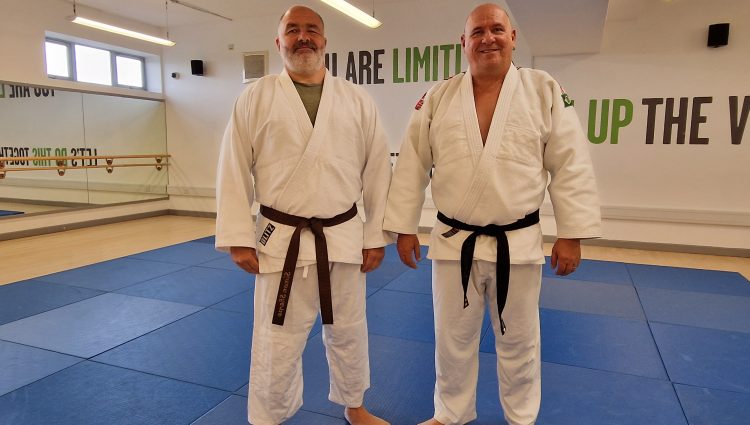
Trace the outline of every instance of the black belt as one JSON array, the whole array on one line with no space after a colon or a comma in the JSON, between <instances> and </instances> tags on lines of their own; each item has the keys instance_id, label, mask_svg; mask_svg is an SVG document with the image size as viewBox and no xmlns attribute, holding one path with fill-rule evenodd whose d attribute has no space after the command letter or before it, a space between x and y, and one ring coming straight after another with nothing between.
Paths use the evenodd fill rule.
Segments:
<instances>
[{"instance_id":1,"label":"black belt","mask_svg":"<svg viewBox=\"0 0 750 425\"><path fill-rule=\"evenodd\" d=\"M482 235L495 237L497 242L496 272L497 276L497 302L502 334L504 334L506 329L502 314L506 302L509 285L510 263L510 256L507 236L505 232L529 227L539 222L539 210L529 214L516 222L504 225L497 225L477 226L466 224L455 219L449 218L439 211L437 217L439 221L456 229L472 232L463 243L461 253L461 273L464 298L464 309L469 305L467 295L468 285L477 236Z\"/></svg>"},{"instance_id":2,"label":"black belt","mask_svg":"<svg viewBox=\"0 0 750 425\"><path fill-rule=\"evenodd\" d=\"M283 268L273 316L273 324L283 325L299 252L301 232L303 228L310 227L314 235L318 278L319 294L322 320L323 324L333 324L332 302L328 256L327 246L323 228L338 225L350 220L357 215L356 203L348 211L330 218L306 218L287 214L266 206L260 206L260 214L272 221L296 227L290 241Z\"/></svg>"}]
</instances>

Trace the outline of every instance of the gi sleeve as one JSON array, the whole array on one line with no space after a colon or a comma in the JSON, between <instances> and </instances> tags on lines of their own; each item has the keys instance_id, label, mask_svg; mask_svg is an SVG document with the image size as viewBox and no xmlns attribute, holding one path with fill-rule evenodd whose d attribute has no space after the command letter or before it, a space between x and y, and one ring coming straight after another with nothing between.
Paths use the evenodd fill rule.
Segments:
<instances>
[{"instance_id":1,"label":"gi sleeve","mask_svg":"<svg viewBox=\"0 0 750 425\"><path fill-rule=\"evenodd\" d=\"M432 105L429 91L418 103L411 117L401 146L388 196L384 225L386 230L402 234L414 234L418 233L418 227L425 198L425 190L429 182L433 161L429 138L429 134L432 115Z\"/></svg>"},{"instance_id":2,"label":"gi sleeve","mask_svg":"<svg viewBox=\"0 0 750 425\"><path fill-rule=\"evenodd\" d=\"M231 247L236 246L256 248L256 233L251 210L254 199L254 185L251 172L254 161L253 143L248 128L249 112L248 101L252 94L249 89L238 98L223 137L219 158L217 172L216 196L217 208L216 231L216 241L215 246L217 250L228 252Z\"/></svg>"},{"instance_id":3,"label":"gi sleeve","mask_svg":"<svg viewBox=\"0 0 750 425\"><path fill-rule=\"evenodd\" d=\"M368 100L363 115L363 119L366 124L364 128L364 133L366 148L366 162L362 174L363 199L366 220L364 224L364 249L383 247L394 241L393 235L383 230L383 223L389 186L391 181L391 173L390 156L387 137L380 121L380 117L375 103L368 96Z\"/></svg>"},{"instance_id":4,"label":"gi sleeve","mask_svg":"<svg viewBox=\"0 0 750 425\"><path fill-rule=\"evenodd\" d=\"M593 167L588 148L588 144L571 101L558 84L550 78L546 92L551 96L551 110L550 131L546 140L543 159L545 168L549 171L551 180L548 189L553 207L557 228L557 237L562 238L593 238L602 236L600 207Z\"/></svg>"}]
</instances>

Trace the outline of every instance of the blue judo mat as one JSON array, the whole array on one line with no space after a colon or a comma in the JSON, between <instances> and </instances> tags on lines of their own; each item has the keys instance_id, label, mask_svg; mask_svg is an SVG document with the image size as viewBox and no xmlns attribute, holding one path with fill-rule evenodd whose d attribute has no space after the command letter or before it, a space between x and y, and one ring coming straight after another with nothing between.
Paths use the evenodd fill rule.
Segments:
<instances>
[{"instance_id":1,"label":"blue judo mat","mask_svg":"<svg viewBox=\"0 0 750 425\"><path fill-rule=\"evenodd\" d=\"M129 425L135 423L187 425L246 425L248 366L252 332L254 278L236 268L226 254L214 251L212 238L206 238L11 284L0 287L0 424L28 425L45 423ZM542 405L537 425L693 425L706 424L745 425L750 414L750 368L745 367L750 354L750 282L738 273L584 260L576 274L561 279L544 266L541 300ZM393 246L388 246L382 266L367 277L367 308L372 385L364 398L369 410L397 425L417 423L433 415L434 343L429 259L421 261L416 271L401 266ZM304 355L304 406L286 425L344 425L343 408L328 401L328 366L320 336L321 324L314 324ZM485 319L480 347L476 420L470 425L506 425L498 399L495 340L489 321Z\"/></svg>"},{"instance_id":2,"label":"blue judo mat","mask_svg":"<svg viewBox=\"0 0 750 425\"><path fill-rule=\"evenodd\" d=\"M21 211L2 210L0 210L0 211L0 216L6 216L22 214L24 213Z\"/></svg>"}]
</instances>

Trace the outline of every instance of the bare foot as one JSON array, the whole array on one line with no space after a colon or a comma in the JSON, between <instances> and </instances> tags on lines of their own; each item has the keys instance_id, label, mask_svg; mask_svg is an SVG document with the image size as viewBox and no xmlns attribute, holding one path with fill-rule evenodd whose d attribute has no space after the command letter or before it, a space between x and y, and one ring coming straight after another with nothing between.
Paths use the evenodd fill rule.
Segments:
<instances>
[{"instance_id":1,"label":"bare foot","mask_svg":"<svg viewBox=\"0 0 750 425\"><path fill-rule=\"evenodd\" d=\"M434 418L432 418L419 424L420 425L444 425L436 419Z\"/></svg>"},{"instance_id":2,"label":"bare foot","mask_svg":"<svg viewBox=\"0 0 750 425\"><path fill-rule=\"evenodd\" d=\"M351 408L347 407L344 413L346 420L352 425L390 425L390 423L369 413L364 406L361 406L357 408Z\"/></svg>"}]
</instances>

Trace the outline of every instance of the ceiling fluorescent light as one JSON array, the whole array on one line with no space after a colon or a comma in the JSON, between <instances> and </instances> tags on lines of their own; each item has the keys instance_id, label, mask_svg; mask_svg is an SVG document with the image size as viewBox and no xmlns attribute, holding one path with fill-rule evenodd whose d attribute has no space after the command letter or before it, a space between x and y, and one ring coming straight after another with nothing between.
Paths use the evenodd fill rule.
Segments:
<instances>
[{"instance_id":1,"label":"ceiling fluorescent light","mask_svg":"<svg viewBox=\"0 0 750 425\"><path fill-rule=\"evenodd\" d=\"M222 15L203 8L186 2L181 0L168 0L173 3L192 9L200 12L209 14L232 22L232 19L228 17Z\"/></svg>"},{"instance_id":2,"label":"ceiling fluorescent light","mask_svg":"<svg viewBox=\"0 0 750 425\"><path fill-rule=\"evenodd\" d=\"M165 39L126 29L77 16L72 19L72 23L75 23L93 28L118 34L166 46L174 46L175 42Z\"/></svg>"},{"instance_id":3,"label":"ceiling fluorescent light","mask_svg":"<svg viewBox=\"0 0 750 425\"><path fill-rule=\"evenodd\" d=\"M380 21L344 0L320 0L323 2L356 20L365 25L371 28L379 28L382 24Z\"/></svg>"}]
</instances>

